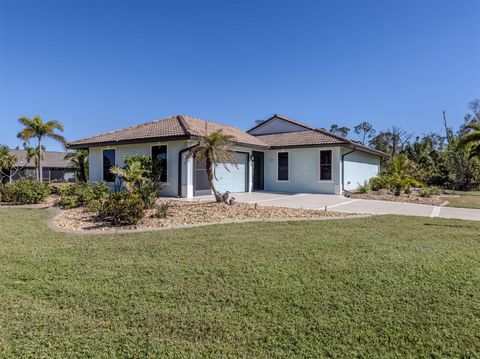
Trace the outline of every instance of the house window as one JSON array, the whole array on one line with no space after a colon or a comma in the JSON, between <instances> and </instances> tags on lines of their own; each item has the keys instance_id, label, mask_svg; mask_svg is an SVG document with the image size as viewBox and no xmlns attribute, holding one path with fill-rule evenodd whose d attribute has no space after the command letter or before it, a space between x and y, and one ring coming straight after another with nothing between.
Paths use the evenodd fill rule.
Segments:
<instances>
[{"instance_id":1,"label":"house window","mask_svg":"<svg viewBox=\"0 0 480 359\"><path fill-rule=\"evenodd\" d=\"M278 170L277 177L278 181L288 181L289 179L289 153L287 152L279 152L278 155Z\"/></svg>"},{"instance_id":2,"label":"house window","mask_svg":"<svg viewBox=\"0 0 480 359\"><path fill-rule=\"evenodd\" d=\"M153 170L154 174L159 175L161 182L167 182L167 145L160 145L158 146L152 146L152 154Z\"/></svg>"},{"instance_id":3,"label":"house window","mask_svg":"<svg viewBox=\"0 0 480 359\"><path fill-rule=\"evenodd\" d=\"M331 180L332 178L332 151L330 150L326 150L324 151L320 151L320 180Z\"/></svg>"},{"instance_id":4,"label":"house window","mask_svg":"<svg viewBox=\"0 0 480 359\"><path fill-rule=\"evenodd\" d=\"M110 171L110 170L114 165L115 167L115 150L113 149L103 150L103 180L107 182L114 182L115 180L115 176Z\"/></svg>"}]
</instances>

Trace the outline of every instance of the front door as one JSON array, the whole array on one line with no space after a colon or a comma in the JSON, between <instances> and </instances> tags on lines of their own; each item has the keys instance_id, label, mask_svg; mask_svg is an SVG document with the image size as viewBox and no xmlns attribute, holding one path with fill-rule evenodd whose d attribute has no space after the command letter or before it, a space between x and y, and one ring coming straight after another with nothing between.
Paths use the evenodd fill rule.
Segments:
<instances>
[{"instance_id":1,"label":"front door","mask_svg":"<svg viewBox=\"0 0 480 359\"><path fill-rule=\"evenodd\" d=\"M205 161L199 163L194 159L194 196L210 195L212 193L210 185L208 179L206 168Z\"/></svg>"},{"instance_id":2,"label":"front door","mask_svg":"<svg viewBox=\"0 0 480 359\"><path fill-rule=\"evenodd\" d=\"M264 153L262 152L252 151L253 161L253 190L264 190Z\"/></svg>"}]
</instances>

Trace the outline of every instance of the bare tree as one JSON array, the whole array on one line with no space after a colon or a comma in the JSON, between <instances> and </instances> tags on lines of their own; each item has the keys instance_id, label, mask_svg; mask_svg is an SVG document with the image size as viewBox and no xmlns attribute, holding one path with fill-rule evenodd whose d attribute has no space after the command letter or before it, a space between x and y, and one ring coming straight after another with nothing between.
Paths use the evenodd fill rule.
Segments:
<instances>
[{"instance_id":1,"label":"bare tree","mask_svg":"<svg viewBox=\"0 0 480 359\"><path fill-rule=\"evenodd\" d=\"M358 137L360 142L365 145L375 137L376 131L373 127L373 125L367 122L363 122L354 127L354 132Z\"/></svg>"}]
</instances>

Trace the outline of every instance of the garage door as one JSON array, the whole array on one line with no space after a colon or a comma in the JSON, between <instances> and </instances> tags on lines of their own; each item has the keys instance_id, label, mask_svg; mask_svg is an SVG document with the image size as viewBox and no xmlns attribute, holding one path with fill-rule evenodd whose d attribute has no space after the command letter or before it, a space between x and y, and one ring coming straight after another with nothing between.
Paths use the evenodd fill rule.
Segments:
<instances>
[{"instance_id":1,"label":"garage door","mask_svg":"<svg viewBox=\"0 0 480 359\"><path fill-rule=\"evenodd\" d=\"M245 192L246 190L247 179L248 169L248 154L242 153L237 153L236 156L237 167L232 164L226 164L226 169L224 165L216 167L216 175L217 179L215 185L218 191L223 193L227 191L234 192Z\"/></svg>"}]
</instances>

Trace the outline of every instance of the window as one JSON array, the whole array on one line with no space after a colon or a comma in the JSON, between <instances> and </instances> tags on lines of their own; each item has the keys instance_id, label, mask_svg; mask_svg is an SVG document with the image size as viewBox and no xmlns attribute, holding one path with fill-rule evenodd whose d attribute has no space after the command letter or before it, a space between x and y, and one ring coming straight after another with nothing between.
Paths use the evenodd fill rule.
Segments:
<instances>
[{"instance_id":1,"label":"window","mask_svg":"<svg viewBox=\"0 0 480 359\"><path fill-rule=\"evenodd\" d=\"M289 179L289 153L287 152L279 152L278 155L278 170L277 177L278 181L288 181Z\"/></svg>"},{"instance_id":2,"label":"window","mask_svg":"<svg viewBox=\"0 0 480 359\"><path fill-rule=\"evenodd\" d=\"M114 165L115 167L115 150L113 149L103 150L103 180L107 182L114 182L115 180L115 176L110 171L110 170Z\"/></svg>"},{"instance_id":3,"label":"window","mask_svg":"<svg viewBox=\"0 0 480 359\"><path fill-rule=\"evenodd\" d=\"M332 180L332 151L330 150L326 150L324 151L320 151L320 179L321 181L326 180Z\"/></svg>"},{"instance_id":4,"label":"window","mask_svg":"<svg viewBox=\"0 0 480 359\"><path fill-rule=\"evenodd\" d=\"M152 154L153 170L154 174L159 175L161 182L167 182L167 145L160 145L158 146L152 146Z\"/></svg>"}]
</instances>

